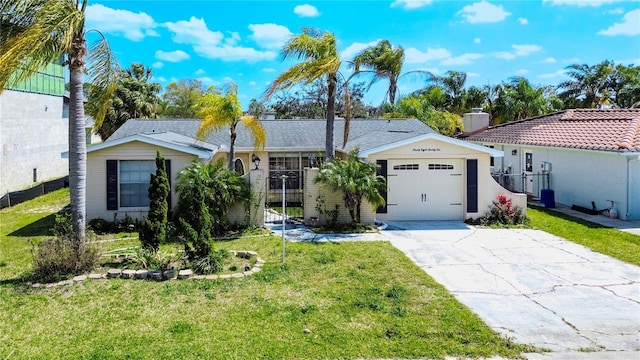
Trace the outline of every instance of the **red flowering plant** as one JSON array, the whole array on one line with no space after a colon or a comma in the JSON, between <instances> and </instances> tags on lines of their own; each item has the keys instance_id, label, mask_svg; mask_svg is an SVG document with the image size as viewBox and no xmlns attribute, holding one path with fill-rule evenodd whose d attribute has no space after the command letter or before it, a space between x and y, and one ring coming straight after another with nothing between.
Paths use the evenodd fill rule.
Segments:
<instances>
[{"instance_id":1,"label":"red flowering plant","mask_svg":"<svg viewBox=\"0 0 640 360\"><path fill-rule=\"evenodd\" d=\"M503 225L517 225L525 223L528 219L524 216L520 207L514 206L511 200L504 195L498 195L494 201L488 213L477 221L481 225L489 225L487 226L496 225L498 226Z\"/></svg>"}]
</instances>

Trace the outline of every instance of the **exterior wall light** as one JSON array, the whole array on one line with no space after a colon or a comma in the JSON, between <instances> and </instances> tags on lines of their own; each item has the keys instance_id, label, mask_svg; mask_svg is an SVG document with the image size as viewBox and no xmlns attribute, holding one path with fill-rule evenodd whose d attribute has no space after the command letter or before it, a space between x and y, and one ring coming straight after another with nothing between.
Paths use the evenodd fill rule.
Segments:
<instances>
[{"instance_id":1,"label":"exterior wall light","mask_svg":"<svg viewBox=\"0 0 640 360\"><path fill-rule=\"evenodd\" d=\"M255 167L254 171L259 169L260 160L261 161L259 157L254 154L253 156L252 154L252 162L254 163Z\"/></svg>"}]
</instances>

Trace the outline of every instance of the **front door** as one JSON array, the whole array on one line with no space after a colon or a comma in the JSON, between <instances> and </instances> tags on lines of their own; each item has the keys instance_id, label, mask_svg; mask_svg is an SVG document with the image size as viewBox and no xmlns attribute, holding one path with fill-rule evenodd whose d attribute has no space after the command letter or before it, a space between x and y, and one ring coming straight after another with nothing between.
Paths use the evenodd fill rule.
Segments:
<instances>
[{"instance_id":1,"label":"front door","mask_svg":"<svg viewBox=\"0 0 640 360\"><path fill-rule=\"evenodd\" d=\"M533 153L529 150L524 150L524 189L523 189L525 193L532 194L534 186L533 165Z\"/></svg>"}]
</instances>

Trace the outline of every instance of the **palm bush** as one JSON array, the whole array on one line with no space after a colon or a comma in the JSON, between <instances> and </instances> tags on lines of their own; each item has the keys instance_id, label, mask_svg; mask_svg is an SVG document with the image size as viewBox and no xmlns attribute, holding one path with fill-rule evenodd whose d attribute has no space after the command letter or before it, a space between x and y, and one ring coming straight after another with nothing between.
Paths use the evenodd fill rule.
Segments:
<instances>
[{"instance_id":1,"label":"palm bush","mask_svg":"<svg viewBox=\"0 0 640 360\"><path fill-rule=\"evenodd\" d=\"M335 191L341 191L343 195L344 204L350 215L353 223L361 223L361 210L362 200L365 199L375 208L386 203L380 192L386 191L386 183L383 177L376 175L377 167L375 164L359 159L358 156L359 149L355 148L349 153L347 161L336 158L332 159L321 168L315 182L326 185Z\"/></svg>"}]
</instances>

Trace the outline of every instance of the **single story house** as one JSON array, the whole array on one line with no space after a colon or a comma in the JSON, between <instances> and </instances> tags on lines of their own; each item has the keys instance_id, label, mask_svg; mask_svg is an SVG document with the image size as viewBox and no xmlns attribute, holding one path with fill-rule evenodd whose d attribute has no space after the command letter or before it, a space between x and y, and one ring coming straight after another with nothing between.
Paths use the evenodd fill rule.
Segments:
<instances>
[{"instance_id":1,"label":"single story house","mask_svg":"<svg viewBox=\"0 0 640 360\"><path fill-rule=\"evenodd\" d=\"M552 189L555 202L569 206L576 205L589 209L595 204L596 210L606 209L612 204L620 218L630 220L640 220L640 109L572 109L546 115L489 127L487 123L465 124L464 140L503 151L505 156L493 161L495 177L519 176L523 180L523 191L539 198L541 189ZM519 182L512 184L517 187Z\"/></svg>"},{"instance_id":2,"label":"single story house","mask_svg":"<svg viewBox=\"0 0 640 360\"><path fill-rule=\"evenodd\" d=\"M483 216L499 193L513 197L515 203L526 208L526 198L508 192L494 181L490 173L490 158L503 156L501 151L438 134L418 120L355 119L350 122L349 138L345 147L342 143L345 120L335 120L336 156L343 157L354 148L358 148L360 157L379 165L379 174L387 179L386 205L362 217L363 221L386 220L461 220ZM87 218L103 218L109 220L127 215L136 218L145 217L148 204L147 191L149 174L155 170L154 159L158 148L167 161L172 189L170 207L176 206L175 182L179 171L196 159L203 162L211 162L229 155L229 139L228 128L213 132L205 141L197 141L195 135L201 121L190 119L133 119L128 121L103 143L90 146L87 150ZM264 174L264 180L255 193L263 194L264 202L279 202L282 195L282 175L287 175L285 191L292 190L293 199L287 195L287 202L306 203L305 210L315 207L310 189L304 189L313 183L304 179L305 169L316 167L323 159L325 120L270 120L261 122L266 132L266 147L257 151L253 147L253 142L248 132L239 125L235 148L236 171L249 175L256 170ZM341 196L335 196L334 202L341 204Z\"/></svg>"}]
</instances>

